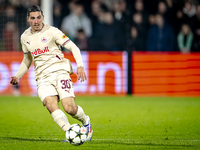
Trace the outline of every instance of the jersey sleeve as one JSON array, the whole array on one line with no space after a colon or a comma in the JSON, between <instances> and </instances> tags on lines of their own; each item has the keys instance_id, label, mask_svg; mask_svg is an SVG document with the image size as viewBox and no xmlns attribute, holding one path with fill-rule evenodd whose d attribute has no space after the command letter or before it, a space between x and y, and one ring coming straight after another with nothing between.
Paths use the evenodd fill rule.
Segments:
<instances>
[{"instance_id":1,"label":"jersey sleeve","mask_svg":"<svg viewBox=\"0 0 200 150\"><path fill-rule=\"evenodd\" d=\"M21 37L21 41L22 49L25 54L29 53L28 49L26 48L25 43L22 36Z\"/></svg>"},{"instance_id":2,"label":"jersey sleeve","mask_svg":"<svg viewBox=\"0 0 200 150\"><path fill-rule=\"evenodd\" d=\"M55 34L55 42L60 45L71 51L76 61L77 65L77 67L83 67L82 57L81 56L80 49L66 36L63 32L58 29L54 28L55 29L56 29L54 36Z\"/></svg>"},{"instance_id":3,"label":"jersey sleeve","mask_svg":"<svg viewBox=\"0 0 200 150\"><path fill-rule=\"evenodd\" d=\"M55 30L54 33L55 42L60 45L63 46L68 42L71 40L63 33L63 32L56 28L53 29Z\"/></svg>"},{"instance_id":4,"label":"jersey sleeve","mask_svg":"<svg viewBox=\"0 0 200 150\"><path fill-rule=\"evenodd\" d=\"M72 41L69 41L68 43L64 45L65 48L71 51L76 61L77 65L77 67L84 67L81 55L80 50Z\"/></svg>"},{"instance_id":5,"label":"jersey sleeve","mask_svg":"<svg viewBox=\"0 0 200 150\"><path fill-rule=\"evenodd\" d=\"M32 59L33 61L31 53L24 53L24 57L19 68L19 69L15 75L18 79L21 79L23 75L27 72L30 67L32 63Z\"/></svg>"}]
</instances>

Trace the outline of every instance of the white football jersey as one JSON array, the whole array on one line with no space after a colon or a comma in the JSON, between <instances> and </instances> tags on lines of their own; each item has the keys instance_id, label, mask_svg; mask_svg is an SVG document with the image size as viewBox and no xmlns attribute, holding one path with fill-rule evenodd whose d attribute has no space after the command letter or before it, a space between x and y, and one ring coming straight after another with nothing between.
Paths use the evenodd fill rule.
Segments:
<instances>
[{"instance_id":1,"label":"white football jersey","mask_svg":"<svg viewBox=\"0 0 200 150\"><path fill-rule=\"evenodd\" d=\"M25 31L21 36L21 42L24 53L31 53L33 57L34 61L35 72L36 80L39 78L49 74L49 73L54 72L60 70L67 70L71 75L72 71L71 64L69 60L65 59L60 47L61 46L63 46L69 42L70 40L65 34L58 29L54 27L44 24L41 30L36 32L31 32L31 27L26 30Z\"/></svg>"}]
</instances>

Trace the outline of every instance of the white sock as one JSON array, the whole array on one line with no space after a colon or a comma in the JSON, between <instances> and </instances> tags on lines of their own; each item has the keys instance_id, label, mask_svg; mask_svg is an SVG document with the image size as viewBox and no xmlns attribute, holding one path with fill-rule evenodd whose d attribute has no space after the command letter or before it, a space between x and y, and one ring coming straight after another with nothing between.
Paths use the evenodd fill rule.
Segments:
<instances>
[{"instance_id":1,"label":"white sock","mask_svg":"<svg viewBox=\"0 0 200 150\"><path fill-rule=\"evenodd\" d=\"M81 121L83 125L86 125L87 117L84 112L82 108L79 106L78 105L78 110L76 114L74 115L72 115L72 117L80 121L80 123Z\"/></svg>"},{"instance_id":2,"label":"white sock","mask_svg":"<svg viewBox=\"0 0 200 150\"><path fill-rule=\"evenodd\" d=\"M55 111L51 113L51 115L54 121L60 126L62 130L67 131L67 129L68 129L70 125L67 117L63 111L59 109L55 110Z\"/></svg>"}]
</instances>

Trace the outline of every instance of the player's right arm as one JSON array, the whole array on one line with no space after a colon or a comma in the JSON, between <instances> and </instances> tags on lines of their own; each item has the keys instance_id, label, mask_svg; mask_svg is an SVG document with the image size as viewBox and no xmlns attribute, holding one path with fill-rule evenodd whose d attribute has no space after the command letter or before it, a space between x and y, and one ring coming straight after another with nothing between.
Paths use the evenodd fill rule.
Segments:
<instances>
[{"instance_id":1,"label":"player's right arm","mask_svg":"<svg viewBox=\"0 0 200 150\"><path fill-rule=\"evenodd\" d=\"M22 44L22 49L24 53L24 57L19 68L19 69L16 74L12 77L11 76L11 80L10 83L14 85L17 85L19 82L19 78L20 80L22 76L27 72L30 67L32 63L33 58L32 57L31 53L26 49L23 43Z\"/></svg>"}]
</instances>

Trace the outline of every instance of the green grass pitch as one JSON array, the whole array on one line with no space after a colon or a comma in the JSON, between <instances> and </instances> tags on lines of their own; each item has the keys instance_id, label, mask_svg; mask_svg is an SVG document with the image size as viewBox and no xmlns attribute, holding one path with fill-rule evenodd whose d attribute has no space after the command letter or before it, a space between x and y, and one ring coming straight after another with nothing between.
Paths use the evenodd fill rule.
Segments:
<instances>
[{"instance_id":1,"label":"green grass pitch","mask_svg":"<svg viewBox=\"0 0 200 150\"><path fill-rule=\"evenodd\" d=\"M134 149L186 149L200 149L200 98L196 97L134 97L130 96L122 97L95 97L77 96L76 100L76 104L82 106L86 114L90 116L94 132L92 141L87 142L80 146L73 146L68 143L61 142L61 140L65 139L65 134L53 120L49 113L43 105L38 97L0 97L0 150L35 150L39 149L44 150L62 150L81 149L92 150L111 149L115 150ZM74 119L69 115L68 117L71 124L79 122Z\"/></svg>"}]
</instances>

